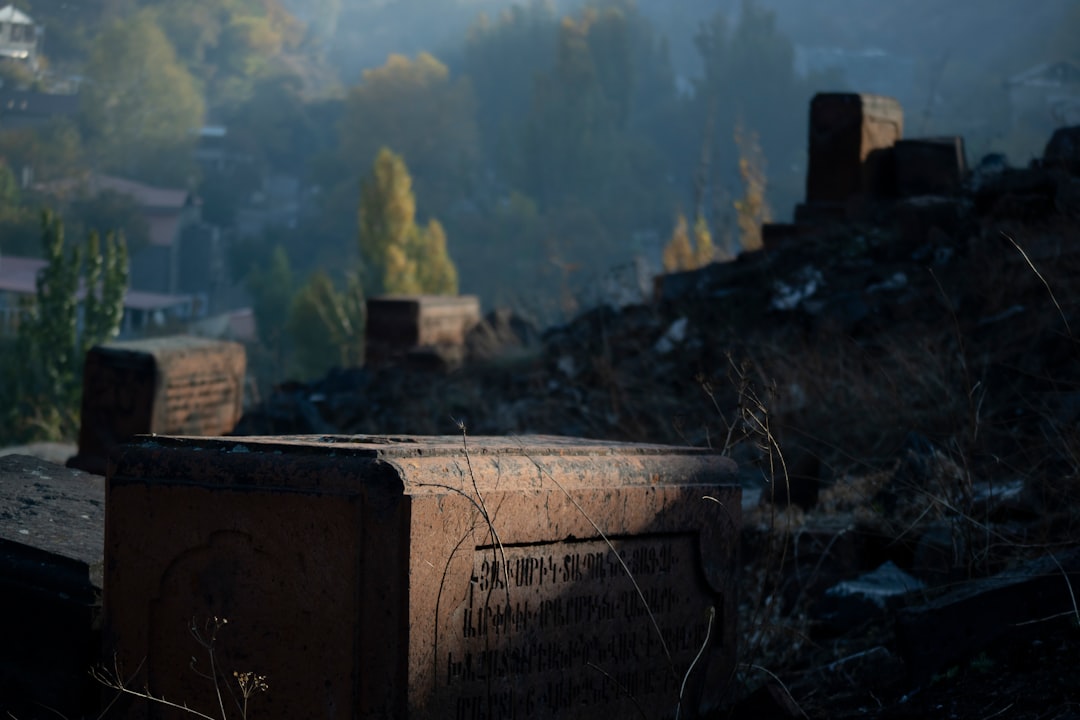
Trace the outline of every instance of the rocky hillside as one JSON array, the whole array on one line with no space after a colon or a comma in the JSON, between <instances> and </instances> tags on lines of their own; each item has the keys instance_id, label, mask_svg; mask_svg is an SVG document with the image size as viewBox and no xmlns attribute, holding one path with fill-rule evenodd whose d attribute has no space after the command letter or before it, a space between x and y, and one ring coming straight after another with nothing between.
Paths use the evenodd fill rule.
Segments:
<instances>
[{"instance_id":1,"label":"rocky hillside","mask_svg":"<svg viewBox=\"0 0 1080 720\"><path fill-rule=\"evenodd\" d=\"M766 249L725 264L658 278L655 302L618 309L602 306L536 337L507 314L495 314L472 333L464 362L452 368L437 352L416 356L404 366L338 371L315 383L285 385L243 419L237 434L292 433L547 433L721 447L740 462L746 501L742 625L744 672L733 686L741 717L1075 717L1079 642L1073 581L1080 581L1080 511L1080 203L1080 133L1075 129L1030 168L1010 168L984 162L956 195L914 197L867 206L851 221L771 228Z\"/></svg>"}]
</instances>

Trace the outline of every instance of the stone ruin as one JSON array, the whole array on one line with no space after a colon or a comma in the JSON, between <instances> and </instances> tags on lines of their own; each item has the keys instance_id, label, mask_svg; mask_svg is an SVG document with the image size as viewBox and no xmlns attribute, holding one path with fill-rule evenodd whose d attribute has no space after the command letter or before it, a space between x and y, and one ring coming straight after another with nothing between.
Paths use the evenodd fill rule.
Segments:
<instances>
[{"instance_id":1,"label":"stone ruin","mask_svg":"<svg viewBox=\"0 0 1080 720\"><path fill-rule=\"evenodd\" d=\"M481 322L479 297L474 296L392 295L370 298L366 301L365 364L369 366L381 366L389 363L406 361L413 365L428 366L454 365L464 358L466 336Z\"/></svg>"},{"instance_id":2,"label":"stone ruin","mask_svg":"<svg viewBox=\"0 0 1080 720\"><path fill-rule=\"evenodd\" d=\"M187 336L170 336L158 338L111 343L92 347L85 360L78 454L69 460L68 465L104 476L109 449L140 434L218 435L230 433L241 418L246 364L245 348L238 343Z\"/></svg>"}]
</instances>

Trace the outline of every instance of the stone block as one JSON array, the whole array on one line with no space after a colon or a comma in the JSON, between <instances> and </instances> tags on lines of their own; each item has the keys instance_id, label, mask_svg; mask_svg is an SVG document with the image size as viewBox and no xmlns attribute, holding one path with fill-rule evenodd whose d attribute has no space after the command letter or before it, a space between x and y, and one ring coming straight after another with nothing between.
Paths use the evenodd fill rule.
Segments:
<instances>
[{"instance_id":1,"label":"stone block","mask_svg":"<svg viewBox=\"0 0 1080 720\"><path fill-rule=\"evenodd\" d=\"M898 195L905 197L924 195L953 195L959 192L963 181L967 174L967 168L963 138L958 136L898 140L894 147L896 171L896 187Z\"/></svg>"},{"instance_id":2,"label":"stone block","mask_svg":"<svg viewBox=\"0 0 1080 720\"><path fill-rule=\"evenodd\" d=\"M896 100L883 96L849 93L819 93L811 100L809 130L809 161L806 198L807 204L844 206L854 196L887 194L891 175L889 148L903 136L903 110Z\"/></svg>"},{"instance_id":3,"label":"stone block","mask_svg":"<svg viewBox=\"0 0 1080 720\"><path fill-rule=\"evenodd\" d=\"M896 627L898 648L915 680L927 680L934 674L960 662L1001 638L1026 632L1058 632L1049 620L1074 617L1075 611L1074 588L1080 587L1080 551L1074 548L1052 556L1046 556L988 578L971 581L957 589L922 604L906 608L899 613Z\"/></svg>"},{"instance_id":4,"label":"stone block","mask_svg":"<svg viewBox=\"0 0 1080 720\"><path fill-rule=\"evenodd\" d=\"M365 363L376 365L400 359L419 348L435 346L463 346L468 333L480 322L480 305L477 296L403 296L374 297L367 300L367 319L365 349Z\"/></svg>"},{"instance_id":5,"label":"stone block","mask_svg":"<svg viewBox=\"0 0 1080 720\"><path fill-rule=\"evenodd\" d=\"M1043 155L1043 163L1045 167L1055 169L1062 169L1074 175L1080 176L1080 126L1061 127L1055 131L1048 142Z\"/></svg>"},{"instance_id":6,"label":"stone block","mask_svg":"<svg viewBox=\"0 0 1080 720\"><path fill-rule=\"evenodd\" d=\"M237 343L186 336L171 336L161 338L113 343L94 347L88 352L84 367L84 379L78 454L69 465L102 475L110 448L140 434L221 435L231 432L241 417L246 358L243 346Z\"/></svg>"},{"instance_id":7,"label":"stone block","mask_svg":"<svg viewBox=\"0 0 1080 720\"><path fill-rule=\"evenodd\" d=\"M87 672L98 661L99 637L96 628L100 618L104 515L104 479L25 455L0 456L0 661L0 711L19 717L42 717L42 704L65 717L91 717L97 714L98 688Z\"/></svg>"},{"instance_id":8,"label":"stone block","mask_svg":"<svg viewBox=\"0 0 1080 720\"><path fill-rule=\"evenodd\" d=\"M149 689L211 713L216 702L208 682L187 668L200 649L187 634L193 618L228 617L220 635L219 668L268 675L270 692L252 713L261 718L517 718L673 717L686 676L681 718L716 707L734 666L736 554L741 513L734 463L710 451L544 437L498 438L331 436L318 438L148 439L115 451L110 467L106 538L105 647L131 669L143 659ZM127 717L144 717L144 711L132 706Z\"/></svg>"}]
</instances>

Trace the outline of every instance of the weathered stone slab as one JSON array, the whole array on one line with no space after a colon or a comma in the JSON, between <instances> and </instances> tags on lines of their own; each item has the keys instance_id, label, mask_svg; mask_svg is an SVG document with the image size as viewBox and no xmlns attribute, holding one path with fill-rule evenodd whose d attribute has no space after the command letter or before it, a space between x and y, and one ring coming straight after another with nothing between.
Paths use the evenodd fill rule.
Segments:
<instances>
[{"instance_id":1,"label":"weathered stone slab","mask_svg":"<svg viewBox=\"0 0 1080 720\"><path fill-rule=\"evenodd\" d=\"M95 628L100 614L104 513L104 481L98 477L25 455L0 456L0 658L0 709L19 717L40 717L41 702L67 717L80 717L95 710L97 691L87 672L98 659L99 636Z\"/></svg>"},{"instance_id":2,"label":"weathered stone slab","mask_svg":"<svg viewBox=\"0 0 1080 720\"><path fill-rule=\"evenodd\" d=\"M953 195L960 191L962 182L967 174L967 168L963 138L959 136L897 140L894 147L896 170L896 181L897 193L902 197L925 195Z\"/></svg>"},{"instance_id":3,"label":"weathered stone slab","mask_svg":"<svg viewBox=\"0 0 1080 720\"><path fill-rule=\"evenodd\" d=\"M480 305L477 296L403 296L374 297L367 300L367 320L365 344L365 361L371 365L403 358L407 353L424 347L443 346L463 347L467 333L480 322Z\"/></svg>"},{"instance_id":4,"label":"weathered stone slab","mask_svg":"<svg viewBox=\"0 0 1080 720\"><path fill-rule=\"evenodd\" d=\"M1028 631L1055 632L1052 620L1071 621L1075 614L1075 588L1080 587L1080 550L1073 548L1050 556L1046 556L988 578L973 580L946 594L923 604L903 609L897 617L897 645L915 680L927 680L934 674L973 655L999 638Z\"/></svg>"},{"instance_id":5,"label":"weathered stone slab","mask_svg":"<svg viewBox=\"0 0 1080 720\"><path fill-rule=\"evenodd\" d=\"M88 352L84 367L84 382L78 455L70 462L71 466L104 475L108 449L139 434L222 435L231 432L241 416L246 357L243 346L237 343L186 336L172 336L96 346Z\"/></svg>"},{"instance_id":6,"label":"weathered stone slab","mask_svg":"<svg viewBox=\"0 0 1080 720\"><path fill-rule=\"evenodd\" d=\"M903 110L895 99L876 95L848 93L819 93L811 100L809 130L809 159L806 200L808 204L843 205L852 197L867 194L881 194L890 181L887 154L880 152L891 148L903 135Z\"/></svg>"},{"instance_id":7,"label":"weathered stone slab","mask_svg":"<svg viewBox=\"0 0 1080 720\"><path fill-rule=\"evenodd\" d=\"M673 717L684 677L701 651L686 684L681 718L717 704L734 663L735 557L741 513L734 463L709 451L544 437L467 439L459 437L358 437L319 438L147 439L114 452L109 479L105 609L107 653L117 652L127 668L144 659L150 689L212 711L216 702L206 681L185 669L198 648L187 635L192 618L229 617L221 636L223 669L267 674L271 688L258 717L475 718L596 718L639 713L658 718Z\"/></svg>"}]
</instances>

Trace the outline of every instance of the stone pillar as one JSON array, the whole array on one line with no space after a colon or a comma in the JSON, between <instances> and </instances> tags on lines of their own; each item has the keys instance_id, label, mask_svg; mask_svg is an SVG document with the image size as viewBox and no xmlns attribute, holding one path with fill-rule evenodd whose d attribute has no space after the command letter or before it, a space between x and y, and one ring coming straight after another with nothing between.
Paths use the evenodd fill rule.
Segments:
<instances>
[{"instance_id":1,"label":"stone pillar","mask_svg":"<svg viewBox=\"0 0 1080 720\"><path fill-rule=\"evenodd\" d=\"M212 714L217 702L210 682L188 668L194 655L205 673L209 661L188 630L214 617L229 619L218 633L216 663L230 682L232 671L267 675L270 692L253 700L252 715L261 718L587 718L632 716L673 717L686 678L681 717L691 717L718 704L735 661L735 579L741 493L732 461L706 450L541 437L497 438L359 436L314 438L146 439L113 452L108 479L104 649L130 670L146 659L139 685ZM146 717L145 707L131 705L127 717Z\"/></svg>"}]
</instances>

